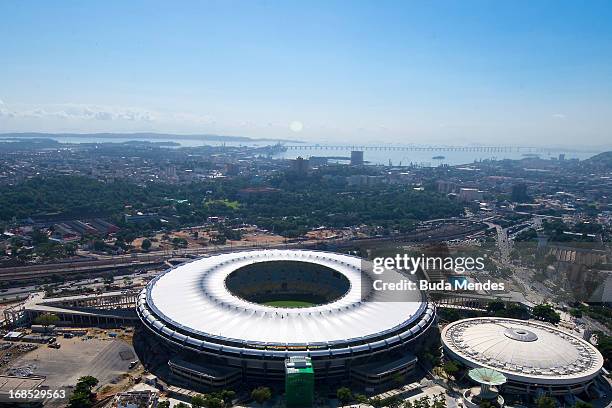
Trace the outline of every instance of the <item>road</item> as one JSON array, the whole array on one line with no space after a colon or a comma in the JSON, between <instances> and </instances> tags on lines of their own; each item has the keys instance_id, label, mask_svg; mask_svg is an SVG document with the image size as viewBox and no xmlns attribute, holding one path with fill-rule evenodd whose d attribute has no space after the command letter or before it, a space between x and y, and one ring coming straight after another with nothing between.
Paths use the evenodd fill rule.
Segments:
<instances>
[{"instance_id":1,"label":"road","mask_svg":"<svg viewBox=\"0 0 612 408\"><path fill-rule=\"evenodd\" d=\"M0 268L0 282L8 283L39 279L56 275L73 275L114 270L125 268L142 268L154 265L162 265L168 258L201 256L230 251L263 248L312 248L322 244L338 248L358 245L376 244L384 242L437 242L463 238L483 231L487 226L482 223L470 223L466 221L467 225L443 225L433 229L422 230L406 234L350 240L345 239L329 240L313 240L305 241L272 243L268 245L264 243L258 243L250 245L231 245L191 248L187 248L174 251L159 251L111 256L98 255L100 259L74 262L66 262L51 264L42 264L19 267Z\"/></svg>"}]
</instances>

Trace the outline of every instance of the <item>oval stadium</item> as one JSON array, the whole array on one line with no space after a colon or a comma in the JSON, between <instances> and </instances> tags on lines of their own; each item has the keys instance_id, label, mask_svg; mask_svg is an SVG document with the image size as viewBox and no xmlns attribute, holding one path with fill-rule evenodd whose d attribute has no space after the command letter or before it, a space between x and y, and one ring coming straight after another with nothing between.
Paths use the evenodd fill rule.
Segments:
<instances>
[{"instance_id":1,"label":"oval stadium","mask_svg":"<svg viewBox=\"0 0 612 408\"><path fill-rule=\"evenodd\" d=\"M471 318L457 321L446 326L441 333L445 355L460 362L471 368L485 367L498 371L506 376L507 382L503 387L503 391L512 394L527 394L536 395L542 393L558 396L569 394L579 394L589 387L600 372L604 361L599 351L589 343L573 335L544 323L504 318Z\"/></svg>"},{"instance_id":2,"label":"oval stadium","mask_svg":"<svg viewBox=\"0 0 612 408\"><path fill-rule=\"evenodd\" d=\"M386 383L394 376L408 374L415 368L417 351L435 324L435 308L419 291L403 291L399 294L372 290L372 279L378 279L364 268L365 261L357 257L334 253L308 250L257 250L222 254L196 260L173 268L152 280L140 294L137 303L137 313L145 327L155 335L151 337L168 351L170 371L176 379L213 387L225 386L238 381L283 381L286 360L295 357L310 357L317 381L351 381L374 388Z\"/></svg>"}]
</instances>

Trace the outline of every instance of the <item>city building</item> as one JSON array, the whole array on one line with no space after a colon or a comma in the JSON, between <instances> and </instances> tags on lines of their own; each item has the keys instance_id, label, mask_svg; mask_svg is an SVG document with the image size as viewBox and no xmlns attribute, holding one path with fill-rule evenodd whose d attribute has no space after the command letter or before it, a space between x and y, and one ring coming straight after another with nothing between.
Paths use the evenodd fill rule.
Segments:
<instances>
[{"instance_id":1,"label":"city building","mask_svg":"<svg viewBox=\"0 0 612 408\"><path fill-rule=\"evenodd\" d=\"M364 163L364 152L362 151L351 151L351 157L350 164L354 166L359 165L363 165Z\"/></svg>"},{"instance_id":2,"label":"city building","mask_svg":"<svg viewBox=\"0 0 612 408\"><path fill-rule=\"evenodd\" d=\"M311 359L307 357L295 356L286 360L285 367L285 398L287 407L312 407L314 398L314 372Z\"/></svg>"},{"instance_id":3,"label":"city building","mask_svg":"<svg viewBox=\"0 0 612 408\"><path fill-rule=\"evenodd\" d=\"M155 213L149 213L145 214L141 213L138 213L133 215L127 214L124 215L124 221L127 223L143 223L152 221L156 221L160 219L159 215Z\"/></svg>"},{"instance_id":4,"label":"city building","mask_svg":"<svg viewBox=\"0 0 612 408\"><path fill-rule=\"evenodd\" d=\"M235 176L239 174L240 172L240 168L238 164L236 163L226 163L225 166L225 174L229 176Z\"/></svg>"},{"instance_id":5,"label":"city building","mask_svg":"<svg viewBox=\"0 0 612 408\"><path fill-rule=\"evenodd\" d=\"M37 376L26 376L0 375L0 406L17 407L40 407L42 404L38 401L33 401L27 398L28 393L32 394L44 390L42 386L45 380L45 377ZM20 390L20 394L25 392L26 398L16 396L16 390Z\"/></svg>"},{"instance_id":6,"label":"city building","mask_svg":"<svg viewBox=\"0 0 612 408\"><path fill-rule=\"evenodd\" d=\"M587 390L601 372L604 360L602 356L594 346L580 338L545 323L503 318L492 318L486 317L461 320L451 323L442 330L442 339L445 356L458 361L470 368L488 368L502 373L508 381L501 388L502 393L537 395L543 393L555 396L571 394L579 394Z\"/></svg>"},{"instance_id":7,"label":"city building","mask_svg":"<svg viewBox=\"0 0 612 408\"><path fill-rule=\"evenodd\" d=\"M329 157L320 156L310 156L309 158L309 162L311 166L316 167L329 165L328 164Z\"/></svg>"},{"instance_id":8,"label":"city building","mask_svg":"<svg viewBox=\"0 0 612 408\"><path fill-rule=\"evenodd\" d=\"M157 392L145 390L146 391L135 391L119 393L115 395L112 406L114 408L153 408L157 407L158 401L158 396Z\"/></svg>"},{"instance_id":9,"label":"city building","mask_svg":"<svg viewBox=\"0 0 612 408\"><path fill-rule=\"evenodd\" d=\"M437 180L436 183L437 191L441 193L454 193L457 189L457 184L453 182L445 180Z\"/></svg>"},{"instance_id":10,"label":"city building","mask_svg":"<svg viewBox=\"0 0 612 408\"><path fill-rule=\"evenodd\" d=\"M460 188L459 190L458 199L463 202L479 201L483 199L483 192L475 188Z\"/></svg>"},{"instance_id":11,"label":"city building","mask_svg":"<svg viewBox=\"0 0 612 408\"><path fill-rule=\"evenodd\" d=\"M309 160L305 159L301 157L297 157L292 163L292 170L299 175L303 175L307 174L307 173L310 168Z\"/></svg>"},{"instance_id":12,"label":"city building","mask_svg":"<svg viewBox=\"0 0 612 408\"><path fill-rule=\"evenodd\" d=\"M137 312L143 324L153 335L157 342L166 346L171 356L171 369L175 375L205 386L235 380L258 382L283 381L285 377L285 361L294 357L310 357L317 381L355 381L374 389L383 386L383 378L390 379L395 373L410 374L421 346L427 339L435 320L435 308L420 291L372 291L370 281L376 278L362 268L363 260L356 257L327 252L300 250L258 250L222 254L190 262L169 270L150 282L137 301ZM311 301L307 307L293 307L266 303L297 298ZM397 301L405 303L403 307L397 307ZM179 359L190 364L180 364ZM406 278L398 274L395 278Z\"/></svg>"}]
</instances>

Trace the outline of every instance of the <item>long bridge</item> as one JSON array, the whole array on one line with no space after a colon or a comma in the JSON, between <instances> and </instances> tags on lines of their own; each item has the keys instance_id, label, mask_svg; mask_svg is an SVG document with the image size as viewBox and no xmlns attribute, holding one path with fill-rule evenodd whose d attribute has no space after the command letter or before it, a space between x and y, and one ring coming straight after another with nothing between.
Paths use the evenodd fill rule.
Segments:
<instances>
[{"instance_id":1,"label":"long bridge","mask_svg":"<svg viewBox=\"0 0 612 408\"><path fill-rule=\"evenodd\" d=\"M503 153L510 153L514 152L521 153L557 153L567 151L559 148L538 147L516 146L401 146L379 145L317 145L281 145L288 150L315 150L360 151L425 151L434 152L438 151L443 152L480 152Z\"/></svg>"}]
</instances>

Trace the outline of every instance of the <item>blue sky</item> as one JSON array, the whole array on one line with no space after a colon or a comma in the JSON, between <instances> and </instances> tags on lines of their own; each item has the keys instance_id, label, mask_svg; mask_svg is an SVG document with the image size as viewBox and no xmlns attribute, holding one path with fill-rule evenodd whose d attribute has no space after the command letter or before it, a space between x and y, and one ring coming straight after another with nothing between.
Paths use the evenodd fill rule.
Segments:
<instances>
[{"instance_id":1,"label":"blue sky","mask_svg":"<svg viewBox=\"0 0 612 408\"><path fill-rule=\"evenodd\" d=\"M442 143L609 145L612 115L612 6L609 2L517 1L382 2L344 1L220 1L216 2L62 1L0 1L0 131L100 132L141 131L223 134L340 142Z\"/></svg>"}]
</instances>

